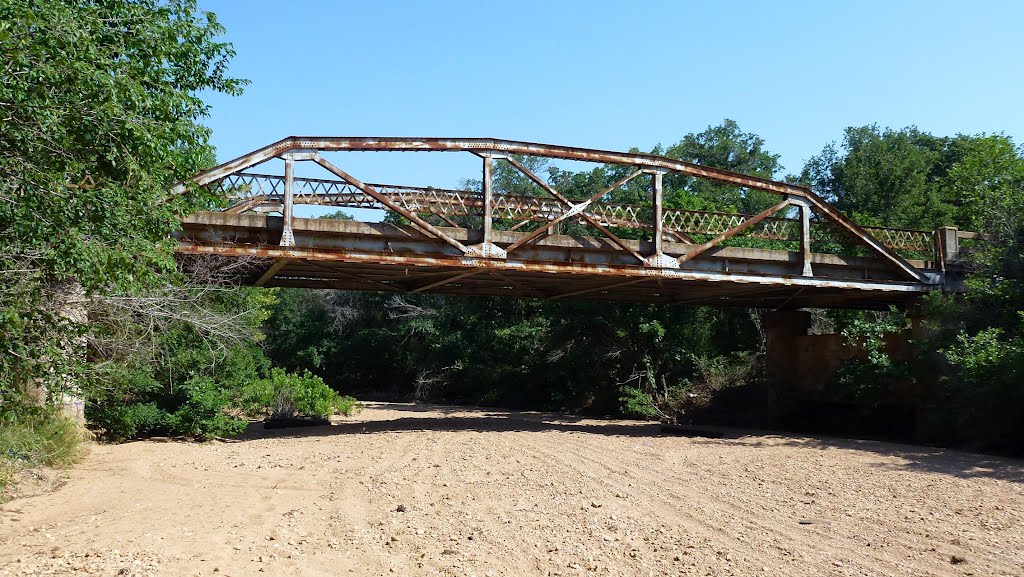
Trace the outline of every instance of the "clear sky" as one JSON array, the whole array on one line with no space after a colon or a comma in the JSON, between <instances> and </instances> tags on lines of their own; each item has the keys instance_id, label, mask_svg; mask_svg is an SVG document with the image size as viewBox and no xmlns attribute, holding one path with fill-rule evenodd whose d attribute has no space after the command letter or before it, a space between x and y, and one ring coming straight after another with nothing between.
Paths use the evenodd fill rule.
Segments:
<instances>
[{"instance_id":1,"label":"clear sky","mask_svg":"<svg viewBox=\"0 0 1024 577\"><path fill-rule=\"evenodd\" d=\"M938 135L1000 131L1024 141L1024 1L731 1L727 2L413 1L272 1L200 0L200 8L217 13L238 53L231 72L253 82L240 97L211 96L213 139L221 162L289 135L491 137L614 150L669 144L729 117L765 139L768 150L781 154L786 171L795 172L828 142L841 139L843 127L873 123L894 127L913 125ZM435 154L363 154L343 164L364 181L449 186L480 171L478 159Z\"/></svg>"}]
</instances>

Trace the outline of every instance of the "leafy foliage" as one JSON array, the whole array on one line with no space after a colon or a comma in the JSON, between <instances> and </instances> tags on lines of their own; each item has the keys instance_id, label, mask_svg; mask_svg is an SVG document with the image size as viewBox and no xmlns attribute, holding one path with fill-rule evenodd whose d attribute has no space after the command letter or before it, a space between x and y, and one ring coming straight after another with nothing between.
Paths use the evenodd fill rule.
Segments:
<instances>
[{"instance_id":1,"label":"leafy foliage","mask_svg":"<svg viewBox=\"0 0 1024 577\"><path fill-rule=\"evenodd\" d=\"M649 395L659 395L695 373L690 353L705 355L727 346L730 340L740 347L757 348L757 339L751 316L743 310L487 298L462 298L433 295L410 295L399 298L386 294L283 290L268 324L267 353L274 363L295 371L307 368L329 376L334 389L361 390L395 398L478 403L544 409L583 410L597 414L618 414L624 387L635 387Z\"/></svg>"},{"instance_id":2,"label":"leafy foliage","mask_svg":"<svg viewBox=\"0 0 1024 577\"><path fill-rule=\"evenodd\" d=\"M268 378L258 380L243 388L241 392L240 404L249 414L258 415L268 412L272 418L287 418L299 416L310 417L328 417L338 413L348 416L356 415L363 407L355 398L348 396L343 397L326 385L321 378L305 370L302 374L288 373L279 368L273 368Z\"/></svg>"},{"instance_id":3,"label":"leafy foliage","mask_svg":"<svg viewBox=\"0 0 1024 577\"><path fill-rule=\"evenodd\" d=\"M1024 260L1021 252L1024 229L1024 151L1004 134L937 137L912 128L896 130L868 126L847 128L842 148L831 145L806 165L801 177L833 198L841 208L862 222L922 229L951 225L994 235L994 242L977 244L964 262L968 269L964 296L933 294L925 299L923 308L927 335L916 342L917 358L913 361L919 397L920 438L1012 453L1024 452L1024 428L1015 409L1024 398L1024 385L1021 381L1021 315L1024 308ZM907 377L904 366L890 362L877 345L878 331L893 328L855 322L849 335L864 340L869 352L868 360L845 367L838 379L862 398L877 399L885 382Z\"/></svg>"},{"instance_id":4,"label":"leafy foliage","mask_svg":"<svg viewBox=\"0 0 1024 577\"><path fill-rule=\"evenodd\" d=\"M837 204L839 208L859 223L930 230L941 226L958 225L964 228L993 231L992 207L1003 216L1019 201L1021 178L1024 174L1020 152L1009 137L997 135L941 137L922 132L915 127L882 130L876 125L846 128L841 146L830 144L804 166L800 179Z\"/></svg>"},{"instance_id":5,"label":"leafy foliage","mask_svg":"<svg viewBox=\"0 0 1024 577\"><path fill-rule=\"evenodd\" d=\"M853 319L841 332L847 345L853 346L863 353L863 358L856 358L844 362L836 372L835 379L843 394L860 401L873 402L880 399L894 382L911 378L910 365L905 361L895 359L889 354L887 337L897 337L903 334L908 324L905 316L897 311L871 315L875 318L870 318L866 315Z\"/></svg>"},{"instance_id":6,"label":"leafy foliage","mask_svg":"<svg viewBox=\"0 0 1024 577\"><path fill-rule=\"evenodd\" d=\"M213 157L208 130L198 122L209 112L199 95L206 90L237 94L245 82L228 77L225 66L233 54L231 46L216 39L224 31L212 14L198 14L193 0L81 0L72 2L13 0L0 4L0 59L5 65L4 82L0 83L0 176L0 331L0 382L5 390L21 389L34 381L49 387L60 387L86 368L69 353L68 323L62 322L62 306L100 294L125 294L166 284L175 272L168 235L181 215L215 202L198 191L176 196L167 194L172 184L207 166ZM66 290L67 286L84 288L84 294Z\"/></svg>"}]
</instances>

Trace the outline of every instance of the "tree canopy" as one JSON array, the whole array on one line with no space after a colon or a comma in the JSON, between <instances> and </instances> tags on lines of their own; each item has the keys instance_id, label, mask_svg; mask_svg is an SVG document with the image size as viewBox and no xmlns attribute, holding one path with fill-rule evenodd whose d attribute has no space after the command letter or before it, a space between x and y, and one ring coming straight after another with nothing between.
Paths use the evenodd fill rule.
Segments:
<instances>
[{"instance_id":1,"label":"tree canopy","mask_svg":"<svg viewBox=\"0 0 1024 577\"><path fill-rule=\"evenodd\" d=\"M200 97L203 90L237 94L245 82L227 75L227 64L234 50L216 38L224 31L212 13L198 13L194 0L176 0L37 2L29 0L10 0L0 5L0 60L5 68L0 89L0 168L4 181L0 201L0 244L4 259L28 259L52 278L73 278L88 290L131 288L172 267L166 236L180 215L211 201L195 193L169 199L170 185L208 166L213 158L209 129L200 123L210 110Z\"/></svg>"},{"instance_id":2,"label":"tree canopy","mask_svg":"<svg viewBox=\"0 0 1024 577\"><path fill-rule=\"evenodd\" d=\"M989 230L993 224L991 207L999 206L1004 220L1021 186L1021 150L1005 135L958 135L951 137L934 136L912 127L895 130L871 125L846 128L841 144L829 144L806 164L800 178L860 223L929 230L942 226L957 225L963 228Z\"/></svg>"}]
</instances>

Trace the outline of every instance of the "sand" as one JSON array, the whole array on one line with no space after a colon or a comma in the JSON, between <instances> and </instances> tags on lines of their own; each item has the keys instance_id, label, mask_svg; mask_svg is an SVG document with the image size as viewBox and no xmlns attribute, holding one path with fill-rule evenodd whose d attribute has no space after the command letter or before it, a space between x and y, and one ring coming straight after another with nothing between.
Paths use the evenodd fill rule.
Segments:
<instances>
[{"instance_id":1,"label":"sand","mask_svg":"<svg viewBox=\"0 0 1024 577\"><path fill-rule=\"evenodd\" d=\"M13 500L0 507L0 575L244 576L249 575L660 575L1024 575L1024 462L938 449L870 442L767 434L732 433L716 439L664 435L657 424L494 410L374 403L360 415L320 427L264 431L255 424L239 442L142 442L95 446L57 490Z\"/></svg>"}]
</instances>

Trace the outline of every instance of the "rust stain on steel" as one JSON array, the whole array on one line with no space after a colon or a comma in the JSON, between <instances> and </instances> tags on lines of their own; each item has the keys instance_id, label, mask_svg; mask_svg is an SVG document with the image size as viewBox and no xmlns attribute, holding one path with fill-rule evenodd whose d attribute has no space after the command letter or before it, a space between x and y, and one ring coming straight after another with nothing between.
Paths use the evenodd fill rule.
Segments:
<instances>
[{"instance_id":1,"label":"rust stain on steel","mask_svg":"<svg viewBox=\"0 0 1024 577\"><path fill-rule=\"evenodd\" d=\"M478 191L377 183L365 184L407 209L437 216L456 226L448 217L478 215L473 209L483 209L483 199ZM343 180L308 178L294 178L295 184L307 186L295 193L296 204L365 208L378 208L385 205ZM755 216L747 214L665 208L663 216L665 232L689 244L697 244L685 234L719 234L728 229L730 224L742 222ZM227 190L236 191L249 187L251 191L234 196L239 201L224 211L230 213L246 212L262 205L276 206L283 202L283 176L252 173L239 173L215 182ZM496 194L496 217L508 220L515 213L524 213L526 218L513 228L520 228L530 222L550 223L554 220L567 218L568 209L542 197ZM613 226L649 230L654 228L652 223L637 216L652 207L635 204L607 203L592 199L592 207L585 211L587 215ZM934 250L934 231L865 226L864 230L884 245L892 249L930 252ZM786 227L799 225L799 219L777 217L763 219L771 224L771 228L757 229L748 234L755 238L789 240ZM259 187L259 193L251 192L253 186Z\"/></svg>"},{"instance_id":2,"label":"rust stain on steel","mask_svg":"<svg viewBox=\"0 0 1024 577\"><path fill-rule=\"evenodd\" d=\"M357 246L364 241L388 245L390 251L438 254L447 250L441 241L413 227L392 224L316 219L295 219L294 226L304 239L303 245L325 250L380 250ZM201 212L183 219L185 227L176 237L196 244L217 243L229 239L236 244L265 245L272 241L273 231L278 226L270 222L281 218L255 214L232 214L221 212ZM553 235L536 240L523 250L530 250L527 260L548 260L559 262L599 255L603 259L614 256L627 257L606 238ZM706 264L729 262L745 262L764 265L796 263L799 254L787 251L736 247L716 247L715 251L707 253L699 262ZM853 256L841 256L824 253L812 253L813 264L844 268L854 272L869 270L876 272L888 269L879 259ZM494 241L500 245L509 246L524 237L527 233L511 231L496 231ZM673 255L684 255L695 248L692 244L678 244L669 242L662 249ZM474 232L463 228L444 228L447 235L467 243ZM650 241L628 240L632 247L640 251L649 250ZM538 251L563 251L561 255L550 254L548 258L538 257ZM923 270L932 266L926 261L912 261L915 267Z\"/></svg>"},{"instance_id":3,"label":"rust stain on steel","mask_svg":"<svg viewBox=\"0 0 1024 577\"><path fill-rule=\"evenodd\" d=\"M414 267L476 268L557 274L657 278L682 280L793 286L805 286L851 290L864 290L909 293L923 293L932 289L931 285L877 280L842 280L785 275L766 275L706 272L680 269L661 269L572 262L566 263L490 259L460 256L432 256L371 252L341 251L335 252L303 247L245 247L234 245L197 245L184 243L175 248L177 252L188 254L215 254L225 256L256 256L264 258L288 258L355 263L368 263Z\"/></svg>"},{"instance_id":4,"label":"rust stain on steel","mask_svg":"<svg viewBox=\"0 0 1024 577\"><path fill-rule=\"evenodd\" d=\"M214 190L242 197L226 212L242 212L284 200L277 191L278 177L241 173L272 158L314 161L344 181L297 179L311 190L299 193L299 203L368 206L383 206L404 216L427 235L448 244L445 248L406 245L405 249L422 249L419 253L397 254L388 240L385 251L377 239L335 248L258 248L238 246L240 241L266 243L274 231L266 219L257 228L239 229L240 236L209 234L209 242L233 241L231 245L181 245L178 250L224 254L263 254L277 258L302 258L343 263L377 263L385 265L448 266L463 270L471 269L618 276L625 287L630 278L657 278L719 283L752 283L769 285L912 293L921 292L946 283L945 261L939 275L919 269L891 248L919 250L939 239L935 232L860 227L809 188L657 156L486 138L325 137L289 137L194 176L189 185L220 186ZM778 194L784 198L772 210L782 209L789 203L801 205L804 218L811 206L824 220L868 249L875 262L906 281L858 280L862 273L851 267L835 276L790 275L789 269L749 272L709 270L706 261L722 248L720 242L741 232L762 238L788 240L792 219L770 218L767 213L744 215L656 209L657 223L648 218L649 206L602 204L596 197L584 202L572 201L509 155L525 155L627 166L642 172L675 173ZM540 186L561 205L530 197L493 196L493 206L480 193L419 187L391 188L365 184L319 156L330 151L466 151L485 157L500 156ZM538 237L559 221L576 216L601 232L617 249L611 263L579 262L595 255L561 254L552 260ZM662 232L692 242L685 233L711 234L713 240L676 251L683 253L673 266L648 258L646 244L620 239L607 226L657 232L652 244L661 256ZM550 223L513 241L510 250L522 247L530 260L509 260L499 246L491 244L487 223L494 218ZM484 243L497 249L481 259L459 239L474 239L480 231L437 227L417 215L434 214L453 225L449 216L479 214L484 213ZM270 194L252 194L254 186L262 187L265 180L271 187ZM808 221L801 228L801 241L809 246ZM676 267L703 253L708 255L684 269ZM284 238L288 239L292 218L285 216ZM189 189L182 182L171 190L177 195ZM633 257L642 265L627 265L622 259ZM322 244L344 244L324 237ZM589 239L589 244L603 243L605 239ZM805 261L804 274L811 275Z\"/></svg>"},{"instance_id":5,"label":"rust stain on steel","mask_svg":"<svg viewBox=\"0 0 1024 577\"><path fill-rule=\"evenodd\" d=\"M310 149L322 151L434 151L497 152L613 164L630 165L647 168L658 168L674 172L781 194L805 195L811 190L800 186L713 168L653 155L628 153L487 138L335 137L303 137L291 136L196 175L192 180L200 186L228 175L251 167L290 151ZM184 184L178 184L173 190L177 193L185 192Z\"/></svg>"}]
</instances>

